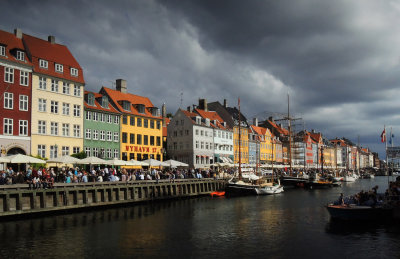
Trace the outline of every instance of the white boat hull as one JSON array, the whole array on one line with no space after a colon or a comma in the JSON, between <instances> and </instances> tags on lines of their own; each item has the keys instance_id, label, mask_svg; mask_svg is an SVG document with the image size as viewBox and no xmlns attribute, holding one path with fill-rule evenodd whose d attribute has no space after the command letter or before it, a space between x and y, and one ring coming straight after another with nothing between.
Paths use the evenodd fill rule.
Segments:
<instances>
[{"instance_id":1,"label":"white boat hull","mask_svg":"<svg viewBox=\"0 0 400 259\"><path fill-rule=\"evenodd\" d=\"M269 195L281 193L284 191L283 186L279 185L275 185L277 186L268 186L260 187L255 189L258 196L259 195Z\"/></svg>"}]
</instances>

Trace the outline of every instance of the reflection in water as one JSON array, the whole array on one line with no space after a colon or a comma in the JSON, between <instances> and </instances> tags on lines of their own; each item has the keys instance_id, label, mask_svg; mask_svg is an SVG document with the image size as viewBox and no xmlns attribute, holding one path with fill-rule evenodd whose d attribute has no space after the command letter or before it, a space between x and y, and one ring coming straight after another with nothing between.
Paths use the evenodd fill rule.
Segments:
<instances>
[{"instance_id":1,"label":"reflection in water","mask_svg":"<svg viewBox=\"0 0 400 259\"><path fill-rule=\"evenodd\" d=\"M342 191L347 195L376 184L384 185L387 180L377 177L373 183L368 180L360 180L353 184L346 184L342 187L325 190L287 190L282 194L274 196L226 198L222 197L214 198L206 197L137 205L130 207L125 207L7 222L0 222L0 237L2 241L0 258L29 257L66 257L125 258L140 257L228 258L247 257L266 258L336 258L340 257L355 258L397 258L400 253L400 224L356 224L331 221L327 212L323 205L337 198Z\"/></svg>"}]
</instances>

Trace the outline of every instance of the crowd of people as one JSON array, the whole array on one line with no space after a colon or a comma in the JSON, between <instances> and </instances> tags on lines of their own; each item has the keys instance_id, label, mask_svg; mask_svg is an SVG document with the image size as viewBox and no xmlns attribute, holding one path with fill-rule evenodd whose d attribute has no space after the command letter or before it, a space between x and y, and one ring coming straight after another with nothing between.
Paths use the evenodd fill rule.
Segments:
<instances>
[{"instance_id":1,"label":"crowd of people","mask_svg":"<svg viewBox=\"0 0 400 259\"><path fill-rule=\"evenodd\" d=\"M93 167L88 170L77 168L70 168L66 167L58 168L43 168L35 169L29 168L23 171L14 171L11 167L4 170L0 171L0 185L21 184L27 183L30 189L36 189L41 188L45 189L54 187L54 183L107 182L130 181L153 180L157 181L164 180L175 181L175 179L185 179L190 178L194 179L209 178L224 178L234 173L232 169L222 169L218 170L206 169L182 169L166 168L161 170L156 168L152 168L148 170L140 169L133 169L105 167L103 168L97 167Z\"/></svg>"}]
</instances>

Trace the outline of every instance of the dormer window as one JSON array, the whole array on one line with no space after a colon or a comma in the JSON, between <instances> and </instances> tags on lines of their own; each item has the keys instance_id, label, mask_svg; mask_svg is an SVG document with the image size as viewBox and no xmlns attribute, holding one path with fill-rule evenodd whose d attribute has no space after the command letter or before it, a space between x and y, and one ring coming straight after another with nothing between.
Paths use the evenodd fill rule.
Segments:
<instances>
[{"instance_id":1,"label":"dormer window","mask_svg":"<svg viewBox=\"0 0 400 259\"><path fill-rule=\"evenodd\" d=\"M21 61L25 61L25 53L22 51L17 50L16 55L16 59Z\"/></svg>"},{"instance_id":2,"label":"dormer window","mask_svg":"<svg viewBox=\"0 0 400 259\"><path fill-rule=\"evenodd\" d=\"M87 101L88 105L90 105L94 106L94 99L95 99L93 94L89 93L87 97L88 98Z\"/></svg>"},{"instance_id":3,"label":"dormer window","mask_svg":"<svg viewBox=\"0 0 400 259\"><path fill-rule=\"evenodd\" d=\"M104 108L108 108L109 100L108 102L108 97L106 96L102 96L102 98L101 102L103 103L100 105Z\"/></svg>"},{"instance_id":4,"label":"dormer window","mask_svg":"<svg viewBox=\"0 0 400 259\"><path fill-rule=\"evenodd\" d=\"M159 109L156 107L152 107L151 110L152 116L156 116L154 117L159 116Z\"/></svg>"},{"instance_id":5,"label":"dormer window","mask_svg":"<svg viewBox=\"0 0 400 259\"><path fill-rule=\"evenodd\" d=\"M5 46L1 46L0 44L0 56L5 56L5 51L6 47Z\"/></svg>"},{"instance_id":6,"label":"dormer window","mask_svg":"<svg viewBox=\"0 0 400 259\"><path fill-rule=\"evenodd\" d=\"M39 59L39 67L41 68L48 69L48 61L41 59Z\"/></svg>"},{"instance_id":7,"label":"dormer window","mask_svg":"<svg viewBox=\"0 0 400 259\"><path fill-rule=\"evenodd\" d=\"M138 107L138 112L144 114L145 114L145 105L141 104L139 104Z\"/></svg>"},{"instance_id":8,"label":"dormer window","mask_svg":"<svg viewBox=\"0 0 400 259\"><path fill-rule=\"evenodd\" d=\"M130 104L130 102L128 101L123 101L122 106L123 104L123 109L127 111L131 111Z\"/></svg>"},{"instance_id":9,"label":"dormer window","mask_svg":"<svg viewBox=\"0 0 400 259\"><path fill-rule=\"evenodd\" d=\"M196 124L201 125L201 117L200 116L196 116Z\"/></svg>"},{"instance_id":10,"label":"dormer window","mask_svg":"<svg viewBox=\"0 0 400 259\"><path fill-rule=\"evenodd\" d=\"M70 70L71 76L76 76L77 78L78 74L78 69L74 68L71 68Z\"/></svg>"},{"instance_id":11,"label":"dormer window","mask_svg":"<svg viewBox=\"0 0 400 259\"><path fill-rule=\"evenodd\" d=\"M59 64L56 63L55 66L55 71L61 73L63 73L63 65Z\"/></svg>"}]
</instances>

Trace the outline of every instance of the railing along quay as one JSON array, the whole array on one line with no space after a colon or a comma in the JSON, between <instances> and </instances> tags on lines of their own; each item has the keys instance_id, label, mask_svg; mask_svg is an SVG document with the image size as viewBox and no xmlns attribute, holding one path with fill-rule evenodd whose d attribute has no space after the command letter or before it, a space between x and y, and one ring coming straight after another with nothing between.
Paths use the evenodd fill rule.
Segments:
<instances>
[{"instance_id":1,"label":"railing along quay","mask_svg":"<svg viewBox=\"0 0 400 259\"><path fill-rule=\"evenodd\" d=\"M226 180L207 179L182 179L171 182L169 180L151 181L107 182L75 183L56 183L52 189L36 189L30 190L27 184L4 185L0 186L0 217L16 215L30 214L66 210L78 209L102 206L106 206L156 200L205 195L215 191L224 189Z\"/></svg>"}]
</instances>

